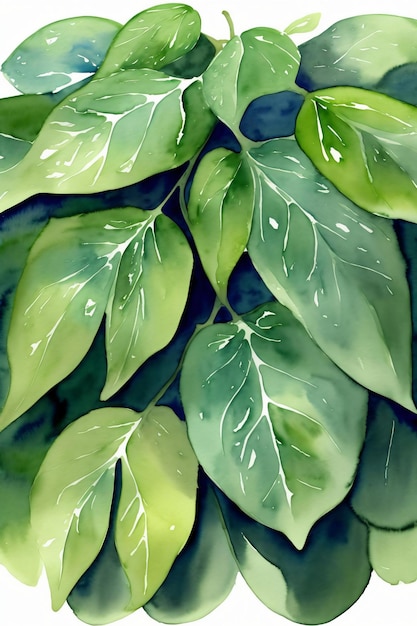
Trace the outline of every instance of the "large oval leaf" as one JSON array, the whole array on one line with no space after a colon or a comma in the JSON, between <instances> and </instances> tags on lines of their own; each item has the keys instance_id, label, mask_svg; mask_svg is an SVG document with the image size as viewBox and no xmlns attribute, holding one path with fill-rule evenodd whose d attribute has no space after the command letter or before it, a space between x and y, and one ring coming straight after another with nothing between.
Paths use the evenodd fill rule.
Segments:
<instances>
[{"instance_id":1,"label":"large oval leaf","mask_svg":"<svg viewBox=\"0 0 417 626\"><path fill-rule=\"evenodd\" d=\"M51 114L29 153L13 171L13 176L7 175L0 176L0 210L4 210L24 199L39 192L64 194L90 193L123 187L143 180L154 174L178 167L189 159L201 148L211 131L214 123L213 117L203 100L200 83L174 78L153 70L142 69L119 72L107 77L95 79L74 94L66 98Z\"/></svg>"},{"instance_id":2,"label":"large oval leaf","mask_svg":"<svg viewBox=\"0 0 417 626\"><path fill-rule=\"evenodd\" d=\"M249 237L251 227L254 203L254 191L252 174L247 164L240 155L224 148L219 148L208 153L199 164L192 183L188 206L189 226L197 247L202 264L211 283L224 303L227 299L227 286L230 275L246 247Z\"/></svg>"},{"instance_id":3,"label":"large oval leaf","mask_svg":"<svg viewBox=\"0 0 417 626\"><path fill-rule=\"evenodd\" d=\"M314 93L307 97L297 118L295 138L320 172L344 194L362 208L385 217L400 218L417 223L417 107L401 102L382 94L351 87L339 87Z\"/></svg>"},{"instance_id":4,"label":"large oval leaf","mask_svg":"<svg viewBox=\"0 0 417 626\"><path fill-rule=\"evenodd\" d=\"M191 441L201 464L211 478L243 510L260 522L285 533L298 548L302 547L313 523L343 499L353 479L364 435L367 393L339 370L317 346L288 310L277 303L270 303L233 322L207 327L196 336L186 353L181 380L181 393Z\"/></svg>"},{"instance_id":5,"label":"large oval leaf","mask_svg":"<svg viewBox=\"0 0 417 626\"><path fill-rule=\"evenodd\" d=\"M198 12L186 4L169 3L155 6L141 12L131 19L120 31L114 40L99 72L100 76L107 75L122 69L141 68L159 69L181 57L195 46L200 36L201 21Z\"/></svg>"},{"instance_id":6,"label":"large oval leaf","mask_svg":"<svg viewBox=\"0 0 417 626\"><path fill-rule=\"evenodd\" d=\"M407 63L417 61L417 20L410 18L391 15L372 14L352 17L337 22L319 35L300 45L301 61L297 83L309 91L340 85L348 85L370 89L374 89L379 81L389 70Z\"/></svg>"},{"instance_id":7,"label":"large oval leaf","mask_svg":"<svg viewBox=\"0 0 417 626\"><path fill-rule=\"evenodd\" d=\"M398 406L380 399L374 399L370 406L368 429L351 498L352 505L356 513L370 524L387 529L401 529L417 523L417 502L415 496L417 489L417 429L415 425L415 415L409 413Z\"/></svg>"},{"instance_id":8,"label":"large oval leaf","mask_svg":"<svg viewBox=\"0 0 417 626\"><path fill-rule=\"evenodd\" d=\"M145 607L146 612L154 619L162 623L181 624L200 619L216 608L229 594L235 582L237 571L237 565L230 549L218 503L207 478L203 476L199 480L196 522L188 542L174 563L165 581Z\"/></svg>"},{"instance_id":9,"label":"large oval leaf","mask_svg":"<svg viewBox=\"0 0 417 626\"><path fill-rule=\"evenodd\" d=\"M203 76L204 96L214 113L235 132L239 133L239 125L242 117L248 105L255 99L261 96L289 89L294 86L299 64L299 55L297 47L287 35L270 28L262 27L252 29L232 38L215 58Z\"/></svg>"},{"instance_id":10,"label":"large oval leaf","mask_svg":"<svg viewBox=\"0 0 417 626\"><path fill-rule=\"evenodd\" d=\"M107 408L93 411L67 427L52 446L41 467L34 484L31 497L32 525L36 534L48 577L54 610L60 608L70 591L99 553L108 531L114 488L116 463L121 462L122 484L115 525L116 548L130 586L130 598L125 611L134 610L150 599L165 578L175 558L189 536L194 520L197 472L197 463L186 436L185 425L167 407L156 407L142 415L125 408Z\"/></svg>"},{"instance_id":11,"label":"large oval leaf","mask_svg":"<svg viewBox=\"0 0 417 626\"><path fill-rule=\"evenodd\" d=\"M369 552L371 564L378 576L385 581L393 585L401 583L411 583L417 581L417 527L413 527L402 531L386 530L371 528L369 535Z\"/></svg>"},{"instance_id":12,"label":"large oval leaf","mask_svg":"<svg viewBox=\"0 0 417 626\"><path fill-rule=\"evenodd\" d=\"M330 621L346 610L360 597L368 583L371 571L367 552L368 534L366 526L357 519L344 502L317 522L310 533L305 546L301 551L295 549L284 535L251 520L221 494L217 493L232 546L241 572L249 586L266 606L277 613L300 624L321 624Z\"/></svg>"},{"instance_id":13,"label":"large oval leaf","mask_svg":"<svg viewBox=\"0 0 417 626\"><path fill-rule=\"evenodd\" d=\"M291 309L326 354L353 378L366 387L396 400L413 410L411 395L411 327L409 294L405 274L405 265L393 230L389 222L362 211L336 190L312 165L293 140L279 139L251 152L250 159L256 181L255 215L248 250L257 271L276 298Z\"/></svg>"},{"instance_id":14,"label":"large oval leaf","mask_svg":"<svg viewBox=\"0 0 417 626\"><path fill-rule=\"evenodd\" d=\"M101 64L112 40L120 29L120 24L110 20L99 17L82 16L61 20L44 26L22 42L11 54L3 64L1 70L12 85L22 93L33 94L56 92L93 75Z\"/></svg>"}]
</instances>

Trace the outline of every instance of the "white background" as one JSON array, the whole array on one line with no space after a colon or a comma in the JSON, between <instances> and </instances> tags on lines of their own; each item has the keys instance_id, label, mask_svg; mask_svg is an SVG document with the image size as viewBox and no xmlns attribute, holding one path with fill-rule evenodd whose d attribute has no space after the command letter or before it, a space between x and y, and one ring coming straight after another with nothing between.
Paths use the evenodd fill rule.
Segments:
<instances>
[{"instance_id":1,"label":"white background","mask_svg":"<svg viewBox=\"0 0 417 626\"><path fill-rule=\"evenodd\" d=\"M191 5L201 13L203 24L203 31L220 39L227 38L229 30L221 13L225 8L232 15L237 33L255 26L271 26L283 30L294 20L312 12L322 12L322 19L316 33L320 32L335 21L344 17L368 13L382 13L402 15L417 18L417 4L411 0L350 0L343 2L320 0L256 0L243 2L239 0L187 0ZM39 28L55 20L82 15L95 15L110 18L123 23L143 9L155 4L158 0L122 0L118 2L106 0L74 0L51 3L46 0L3 0L0 10L0 63L5 60L16 45ZM392 587L374 576L365 593L351 609L330 624L336 626L417 626L417 584ZM44 576L37 588L29 588L16 581L0 565L0 623L4 626L76 626L81 624L66 605L58 614L51 611L46 581ZM291 622L274 614L263 606L246 586L243 580L239 579L232 593L226 602L210 615L198 622L199 626L226 626L237 624L241 626L290 626ZM154 621L141 611L121 621L122 626L157 626ZM0 97L14 94L14 89L0 76Z\"/></svg>"}]
</instances>

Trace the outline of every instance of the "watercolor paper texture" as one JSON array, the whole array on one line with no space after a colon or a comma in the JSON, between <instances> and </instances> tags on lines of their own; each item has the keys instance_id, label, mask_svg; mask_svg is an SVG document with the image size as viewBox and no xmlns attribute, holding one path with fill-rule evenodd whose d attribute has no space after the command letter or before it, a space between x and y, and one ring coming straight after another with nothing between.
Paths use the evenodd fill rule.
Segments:
<instances>
[{"instance_id":1,"label":"watercolor paper texture","mask_svg":"<svg viewBox=\"0 0 417 626\"><path fill-rule=\"evenodd\" d=\"M125 16L97 3L96 18L86 7L51 16L18 39L2 58L3 80L11 85L0 103L0 563L23 587L47 580L53 610L73 623L103 624L143 618L143 623L186 623L216 615L237 583L260 601L250 619L265 622L257 611L267 607L270 624L346 624L377 578L389 586L417 581L417 389L415 344L417 277L417 16L405 6L402 16L381 8L336 15L324 5L286 16L268 8L242 15L236 2L224 8L222 24L211 30L206 7L198 2L136 6ZM398 607L397 624L415 623L415 611Z\"/></svg>"}]
</instances>

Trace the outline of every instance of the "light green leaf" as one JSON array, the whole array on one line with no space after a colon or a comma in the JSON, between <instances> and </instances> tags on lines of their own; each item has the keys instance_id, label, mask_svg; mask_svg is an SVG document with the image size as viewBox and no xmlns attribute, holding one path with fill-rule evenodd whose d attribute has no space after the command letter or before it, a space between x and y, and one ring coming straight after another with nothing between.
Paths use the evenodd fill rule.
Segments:
<instances>
[{"instance_id":1,"label":"light green leaf","mask_svg":"<svg viewBox=\"0 0 417 626\"><path fill-rule=\"evenodd\" d=\"M170 219L162 214L157 216L150 214L136 234L127 245L120 263L114 287L106 309L106 346L108 369L107 379L101 395L101 399L107 399L123 386L147 359L168 344L175 334L187 301L193 263L193 256L186 238L179 227Z\"/></svg>"},{"instance_id":2,"label":"light green leaf","mask_svg":"<svg viewBox=\"0 0 417 626\"><path fill-rule=\"evenodd\" d=\"M390 70L406 63L417 61L417 20L396 15L371 14L351 17L337 22L316 37L300 45L301 61L300 70L297 80L298 84L310 91L340 85L349 85L374 90L379 80Z\"/></svg>"},{"instance_id":3,"label":"light green leaf","mask_svg":"<svg viewBox=\"0 0 417 626\"><path fill-rule=\"evenodd\" d=\"M8 339L8 352L11 371L11 384L6 403L1 415L0 425L3 429L32 405L49 389L68 375L81 361L90 347L102 320L118 271L124 253L132 241L151 225L155 215L135 208L123 208L58 219L52 219L36 241L31 250L16 292Z\"/></svg>"},{"instance_id":4,"label":"light green leaf","mask_svg":"<svg viewBox=\"0 0 417 626\"><path fill-rule=\"evenodd\" d=\"M362 208L384 217L401 218L417 223L417 108L384 95L351 87L339 87L313 93L306 98L297 118L295 134L298 142L320 172L325 176L346 196Z\"/></svg>"},{"instance_id":5,"label":"light green leaf","mask_svg":"<svg viewBox=\"0 0 417 626\"><path fill-rule=\"evenodd\" d=\"M250 233L254 202L254 193L252 173L242 156L224 148L220 148L208 153L199 164L192 184L188 206L189 226L197 247L202 264L211 283L223 302L227 297L227 286L230 275L246 247Z\"/></svg>"},{"instance_id":6,"label":"light green leaf","mask_svg":"<svg viewBox=\"0 0 417 626\"><path fill-rule=\"evenodd\" d=\"M155 6L141 12L131 19L120 31L113 42L98 74L102 76L120 70L144 68L159 69L182 56L196 45L200 35L201 22L199 13L186 4L169 3Z\"/></svg>"},{"instance_id":7,"label":"light green leaf","mask_svg":"<svg viewBox=\"0 0 417 626\"><path fill-rule=\"evenodd\" d=\"M417 581L417 527L413 527L408 529L400 531L371 528L369 536L369 550L371 565L380 578L393 585L401 583L411 583Z\"/></svg>"},{"instance_id":8,"label":"light green leaf","mask_svg":"<svg viewBox=\"0 0 417 626\"><path fill-rule=\"evenodd\" d=\"M137 609L151 598L167 576L174 560L187 541L194 522L197 481L197 461L187 438L185 423L178 419L169 407L157 406L144 416L143 422L133 435L127 445L126 454L122 459L122 488L116 524L116 547L131 588L131 600L127 609Z\"/></svg>"},{"instance_id":9,"label":"light green leaf","mask_svg":"<svg viewBox=\"0 0 417 626\"><path fill-rule=\"evenodd\" d=\"M316 12L307 15L292 22L284 31L287 35L291 35L301 33L306 33L310 32L314 30L318 27L321 17L321 13Z\"/></svg>"},{"instance_id":10,"label":"light green leaf","mask_svg":"<svg viewBox=\"0 0 417 626\"><path fill-rule=\"evenodd\" d=\"M38 94L58 91L93 75L101 63L112 40L120 29L120 24L110 20L99 17L82 16L61 20L44 26L22 42L11 54L3 64L1 70L8 80L17 90L27 94Z\"/></svg>"},{"instance_id":11,"label":"light green leaf","mask_svg":"<svg viewBox=\"0 0 417 626\"><path fill-rule=\"evenodd\" d=\"M13 172L13 176L0 174L0 212L34 194L43 192L63 194L90 193L123 187L143 180L154 174L178 167L188 160L202 147L213 127L214 119L203 100L201 84L197 81L181 80L153 70L142 69L120 72L101 79L94 79L87 85L65 99L50 115L28 154Z\"/></svg>"},{"instance_id":12,"label":"light green leaf","mask_svg":"<svg viewBox=\"0 0 417 626\"><path fill-rule=\"evenodd\" d=\"M411 326L410 301L404 262L391 223L361 210L335 189L313 166L293 139L278 139L250 152L249 158L256 180L255 214L248 250L255 267L265 283L278 300L290 308L325 353L350 376L361 384L414 410L411 394Z\"/></svg>"},{"instance_id":13,"label":"light green leaf","mask_svg":"<svg viewBox=\"0 0 417 626\"><path fill-rule=\"evenodd\" d=\"M136 609L149 599L164 580L175 558L189 536L194 521L197 471L197 463L187 438L185 426L167 407L156 407L141 415L125 408L106 408L92 411L67 427L54 443L43 462L34 484L31 497L32 525L36 534L49 581L54 609L60 608L71 590L99 553L109 528L110 512L113 498L116 463L121 462L122 484L115 529L117 551L130 584L131 597L126 611Z\"/></svg>"},{"instance_id":14,"label":"light green leaf","mask_svg":"<svg viewBox=\"0 0 417 626\"><path fill-rule=\"evenodd\" d=\"M364 436L367 394L330 361L286 308L277 303L267 303L237 321L207 327L196 336L186 353L181 380L181 393L191 442L204 469L216 484L244 511L259 522L285 533L297 548L302 548L313 523L344 498L352 482Z\"/></svg>"},{"instance_id":15,"label":"light green leaf","mask_svg":"<svg viewBox=\"0 0 417 626\"><path fill-rule=\"evenodd\" d=\"M248 105L255 99L261 96L293 88L299 65L299 55L297 47L287 35L271 28L263 27L251 29L231 39L214 59L203 76L204 95L213 112L235 132L238 132L241 119Z\"/></svg>"}]
</instances>

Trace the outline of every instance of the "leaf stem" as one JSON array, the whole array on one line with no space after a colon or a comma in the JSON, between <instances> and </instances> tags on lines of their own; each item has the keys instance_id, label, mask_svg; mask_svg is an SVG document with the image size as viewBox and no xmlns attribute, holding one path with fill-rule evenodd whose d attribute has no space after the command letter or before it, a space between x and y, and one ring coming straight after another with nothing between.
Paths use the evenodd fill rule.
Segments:
<instances>
[{"instance_id":1,"label":"leaf stem","mask_svg":"<svg viewBox=\"0 0 417 626\"><path fill-rule=\"evenodd\" d=\"M234 24L230 14L227 10L223 10L222 13L226 20L229 28L229 39L231 39L235 37L235 33Z\"/></svg>"}]
</instances>

